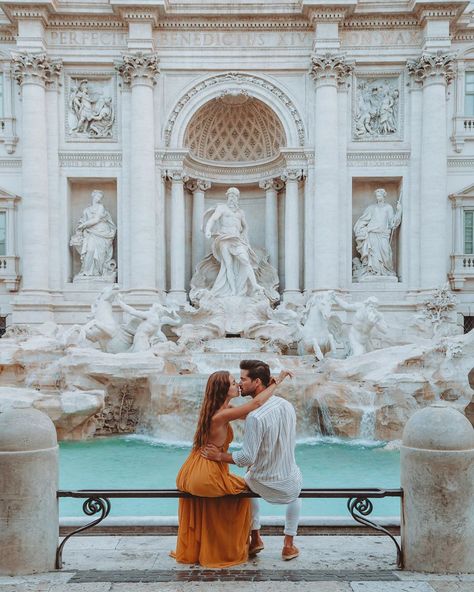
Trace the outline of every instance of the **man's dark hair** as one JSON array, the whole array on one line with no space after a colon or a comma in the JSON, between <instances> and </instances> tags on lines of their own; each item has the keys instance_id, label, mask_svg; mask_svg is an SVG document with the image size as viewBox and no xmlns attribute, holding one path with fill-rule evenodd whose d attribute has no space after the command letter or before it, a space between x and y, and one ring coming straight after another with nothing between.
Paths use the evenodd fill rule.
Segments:
<instances>
[{"instance_id":1,"label":"man's dark hair","mask_svg":"<svg viewBox=\"0 0 474 592\"><path fill-rule=\"evenodd\" d=\"M258 360L242 360L240 363L240 369L248 371L248 375L251 380L260 379L262 383L265 387L269 386L271 377L269 365L262 361Z\"/></svg>"}]
</instances>

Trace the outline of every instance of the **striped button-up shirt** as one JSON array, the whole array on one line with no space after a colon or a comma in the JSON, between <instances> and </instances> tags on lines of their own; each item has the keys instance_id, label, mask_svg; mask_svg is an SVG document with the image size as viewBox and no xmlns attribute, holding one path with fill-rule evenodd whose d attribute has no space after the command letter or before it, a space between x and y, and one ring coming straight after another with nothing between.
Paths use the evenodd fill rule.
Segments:
<instances>
[{"instance_id":1,"label":"striped button-up shirt","mask_svg":"<svg viewBox=\"0 0 474 592\"><path fill-rule=\"evenodd\" d=\"M295 411L291 403L277 396L273 396L263 406L248 414L245 424L245 430L242 449L231 454L236 465L249 467L245 479L250 489L269 502L286 504L294 500L299 496L302 485L302 477L301 472L295 461L296 421Z\"/></svg>"}]
</instances>

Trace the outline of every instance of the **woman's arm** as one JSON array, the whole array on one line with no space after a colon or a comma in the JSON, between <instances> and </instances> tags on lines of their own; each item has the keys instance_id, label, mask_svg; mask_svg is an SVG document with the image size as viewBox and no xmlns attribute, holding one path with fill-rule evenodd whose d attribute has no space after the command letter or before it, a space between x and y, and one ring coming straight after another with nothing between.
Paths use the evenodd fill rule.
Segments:
<instances>
[{"instance_id":1,"label":"woman's arm","mask_svg":"<svg viewBox=\"0 0 474 592\"><path fill-rule=\"evenodd\" d=\"M260 393L249 402L243 405L235 407L230 407L217 412L212 419L213 425L221 425L237 419L243 419L252 411L258 408L268 401L273 394L277 386L288 376L292 377L293 373L287 370L282 370L277 379L272 382L265 390Z\"/></svg>"}]
</instances>

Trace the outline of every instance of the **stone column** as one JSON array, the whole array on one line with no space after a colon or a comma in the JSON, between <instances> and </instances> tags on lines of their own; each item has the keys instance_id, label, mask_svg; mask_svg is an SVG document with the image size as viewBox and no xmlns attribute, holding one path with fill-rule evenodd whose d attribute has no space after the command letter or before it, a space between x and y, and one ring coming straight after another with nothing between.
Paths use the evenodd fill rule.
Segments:
<instances>
[{"instance_id":1,"label":"stone column","mask_svg":"<svg viewBox=\"0 0 474 592\"><path fill-rule=\"evenodd\" d=\"M405 227L406 249L409 253L407 260L407 279L410 290L419 290L421 278L420 257L420 239L421 219L420 196L421 192L420 185L420 175L422 152L422 85L411 77L409 90L410 102L410 139L411 149L409 175L409 185L410 191L407 196L414 196L404 200L403 223Z\"/></svg>"},{"instance_id":2,"label":"stone column","mask_svg":"<svg viewBox=\"0 0 474 592\"><path fill-rule=\"evenodd\" d=\"M135 292L148 292L156 290L156 244L155 201L156 197L154 141L155 130L153 88L159 71L158 67L159 61L156 55L152 53L135 52L123 55L123 60L116 67L124 82L131 86L131 119L130 174L130 232L130 288Z\"/></svg>"},{"instance_id":3,"label":"stone column","mask_svg":"<svg viewBox=\"0 0 474 592\"><path fill-rule=\"evenodd\" d=\"M55 558L59 534L58 502L56 496L58 485L58 449L55 425L47 415L35 409L17 409L6 410L0 417L0 575L11 576L53 571L55 567Z\"/></svg>"},{"instance_id":4,"label":"stone column","mask_svg":"<svg viewBox=\"0 0 474 592\"><path fill-rule=\"evenodd\" d=\"M50 230L49 226L48 157L45 84L53 79L61 72L61 62L52 60L43 53L33 54L13 54L12 63L13 76L22 88L22 178L21 231L22 243L21 264L23 285L22 292L47 293L49 288L49 246Z\"/></svg>"},{"instance_id":5,"label":"stone column","mask_svg":"<svg viewBox=\"0 0 474 592\"><path fill-rule=\"evenodd\" d=\"M307 177L305 181L304 190L304 279L304 291L309 292L313 290L314 242L314 184L314 157L309 157L308 162Z\"/></svg>"},{"instance_id":6,"label":"stone column","mask_svg":"<svg viewBox=\"0 0 474 592\"><path fill-rule=\"evenodd\" d=\"M474 573L474 430L468 419L460 412L441 402L418 411L408 420L403 433L403 443L401 449L401 485L404 491L402 528L401 533L405 569L433 573Z\"/></svg>"},{"instance_id":7,"label":"stone column","mask_svg":"<svg viewBox=\"0 0 474 592\"><path fill-rule=\"evenodd\" d=\"M265 248L269 256L270 264L278 270L278 205L277 196L278 192L283 186L282 181L277 179L270 179L259 182L259 187L265 190Z\"/></svg>"},{"instance_id":8,"label":"stone column","mask_svg":"<svg viewBox=\"0 0 474 592\"><path fill-rule=\"evenodd\" d=\"M439 52L433 53L425 53L417 60L408 62L408 70L415 80L423 84L422 97L421 172L420 176L421 190L420 201L421 207L420 227L421 289L432 289L445 285L447 278L448 252L447 245L448 221L447 194L447 128L446 87L454 77L454 55Z\"/></svg>"},{"instance_id":9,"label":"stone column","mask_svg":"<svg viewBox=\"0 0 474 592\"><path fill-rule=\"evenodd\" d=\"M205 208L205 193L211 186L211 182L200 179L192 179L186 184L186 188L193 194L192 209L192 274L198 264L205 257L205 249L204 236L202 228Z\"/></svg>"},{"instance_id":10,"label":"stone column","mask_svg":"<svg viewBox=\"0 0 474 592\"><path fill-rule=\"evenodd\" d=\"M284 238L285 250L285 284L284 295L286 299L290 299L295 295L300 293L300 247L299 230L300 226L299 221L299 182L302 178L302 169L288 169L281 178L286 182L285 203L285 222L284 226L285 232Z\"/></svg>"},{"instance_id":11,"label":"stone column","mask_svg":"<svg viewBox=\"0 0 474 592\"><path fill-rule=\"evenodd\" d=\"M314 271L313 278L315 290L334 289L339 288L339 259L340 245L339 228L341 224L341 214L339 210L339 178L338 129L338 85L352 72L352 66L346 63L343 54L328 52L312 56L310 73L316 84L315 117L315 153L314 244Z\"/></svg>"},{"instance_id":12,"label":"stone column","mask_svg":"<svg viewBox=\"0 0 474 592\"><path fill-rule=\"evenodd\" d=\"M184 185L188 178L184 176L182 169L173 171L167 171L167 175L171 183L171 197L170 220L171 231L170 234L170 288L169 293L172 300L177 303L185 303L186 299L185 282L185 255L186 251L185 220L185 208Z\"/></svg>"},{"instance_id":13,"label":"stone column","mask_svg":"<svg viewBox=\"0 0 474 592\"><path fill-rule=\"evenodd\" d=\"M59 107L58 103L60 86L58 76L54 76L54 80L48 81L46 89L48 139L48 185L49 219L50 236L49 245L49 289L58 293L61 289L64 276L64 259L67 255L67 251L61 241L62 231L66 222L60 217L66 208L62 208L59 184L60 167L59 162Z\"/></svg>"}]
</instances>

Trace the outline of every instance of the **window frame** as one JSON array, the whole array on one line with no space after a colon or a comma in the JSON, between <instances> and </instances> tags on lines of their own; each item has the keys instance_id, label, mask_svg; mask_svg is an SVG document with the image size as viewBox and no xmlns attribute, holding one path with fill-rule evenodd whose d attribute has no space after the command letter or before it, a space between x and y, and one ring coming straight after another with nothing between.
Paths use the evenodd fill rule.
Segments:
<instances>
[{"instance_id":1,"label":"window frame","mask_svg":"<svg viewBox=\"0 0 474 592\"><path fill-rule=\"evenodd\" d=\"M470 255L474 255L474 207L463 207L462 231L463 250L463 254ZM467 217L466 214L471 214L471 218L470 233L471 233L470 240L470 250L466 248L467 242L466 231L468 230L466 224Z\"/></svg>"},{"instance_id":2,"label":"window frame","mask_svg":"<svg viewBox=\"0 0 474 592\"><path fill-rule=\"evenodd\" d=\"M474 117L474 68L473 69L469 69L465 71L464 82L464 107L463 111L464 111L463 115L467 117ZM468 103L469 105L468 97L472 97L472 109L468 110ZM473 90L468 92L468 85L470 82L473 86ZM472 77L472 80L467 80Z\"/></svg>"}]
</instances>

